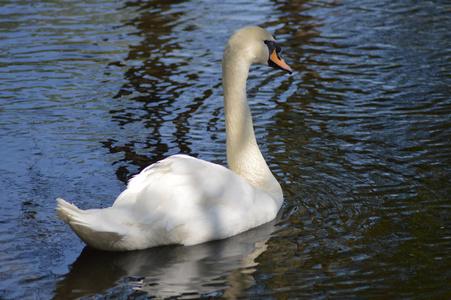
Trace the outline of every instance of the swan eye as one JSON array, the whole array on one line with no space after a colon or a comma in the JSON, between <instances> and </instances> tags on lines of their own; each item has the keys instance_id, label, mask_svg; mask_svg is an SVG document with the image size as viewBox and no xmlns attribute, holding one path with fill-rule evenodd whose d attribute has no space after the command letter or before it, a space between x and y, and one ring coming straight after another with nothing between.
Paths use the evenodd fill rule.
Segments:
<instances>
[{"instance_id":1,"label":"swan eye","mask_svg":"<svg viewBox=\"0 0 451 300\"><path fill-rule=\"evenodd\" d=\"M265 40L264 42L267 46L269 50L269 53L272 53L275 49L277 54L281 52L281 48L275 41L269 40Z\"/></svg>"},{"instance_id":2,"label":"swan eye","mask_svg":"<svg viewBox=\"0 0 451 300\"><path fill-rule=\"evenodd\" d=\"M281 53L281 47L274 41L270 40L266 40L263 42L267 45L270 55L274 52L275 49L276 53L276 54L279 59L281 59L279 55L280 51Z\"/></svg>"}]
</instances>

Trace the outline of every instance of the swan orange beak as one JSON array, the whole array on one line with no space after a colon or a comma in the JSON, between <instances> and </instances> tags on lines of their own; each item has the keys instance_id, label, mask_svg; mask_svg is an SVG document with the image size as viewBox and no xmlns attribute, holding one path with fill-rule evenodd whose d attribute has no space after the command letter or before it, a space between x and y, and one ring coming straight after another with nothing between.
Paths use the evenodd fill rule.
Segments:
<instances>
[{"instance_id":1,"label":"swan orange beak","mask_svg":"<svg viewBox=\"0 0 451 300\"><path fill-rule=\"evenodd\" d=\"M269 65L276 68L280 68L282 70L286 71L290 74L292 74L292 70L277 53L275 48L269 58Z\"/></svg>"}]
</instances>

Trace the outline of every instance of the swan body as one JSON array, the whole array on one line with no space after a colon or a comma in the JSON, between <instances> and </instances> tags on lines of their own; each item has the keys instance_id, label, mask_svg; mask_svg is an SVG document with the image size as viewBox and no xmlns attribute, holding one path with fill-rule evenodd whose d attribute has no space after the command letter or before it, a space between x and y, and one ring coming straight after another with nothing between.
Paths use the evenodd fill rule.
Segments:
<instances>
[{"instance_id":1,"label":"swan body","mask_svg":"<svg viewBox=\"0 0 451 300\"><path fill-rule=\"evenodd\" d=\"M291 69L279 56L280 48L269 33L260 27L250 26L237 31L228 41L223 57L223 82L227 145L227 160L229 168L185 155L174 155L149 166L129 181L127 188L120 194L110 208L82 210L62 199L57 199L57 217L65 221L80 238L89 246L102 250L117 251L143 249L161 245L174 244L193 245L213 240L227 238L268 222L275 218L283 202L282 189L268 167L260 151L255 138L250 111L246 97L246 82L251 64L258 63L282 69L291 73Z\"/></svg>"}]
</instances>

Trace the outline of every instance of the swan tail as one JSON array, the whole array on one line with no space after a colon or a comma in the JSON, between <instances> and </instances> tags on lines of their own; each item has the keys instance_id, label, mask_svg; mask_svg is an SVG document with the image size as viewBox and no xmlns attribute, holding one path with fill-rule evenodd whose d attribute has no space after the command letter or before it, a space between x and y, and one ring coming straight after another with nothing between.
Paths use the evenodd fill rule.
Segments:
<instances>
[{"instance_id":1,"label":"swan tail","mask_svg":"<svg viewBox=\"0 0 451 300\"><path fill-rule=\"evenodd\" d=\"M99 219L105 219L100 215L96 216L94 212L99 212L102 210L82 210L70 203L60 198L57 199L56 217L62 220L70 226L71 228L87 245L100 250L116 251L123 250L121 246L121 241L124 237L123 228L117 224L104 224L99 226Z\"/></svg>"},{"instance_id":2,"label":"swan tail","mask_svg":"<svg viewBox=\"0 0 451 300\"><path fill-rule=\"evenodd\" d=\"M71 220L82 213L82 210L79 209L74 205L64 200L65 199L58 198L57 201L57 210L56 208L57 213L56 217L61 220L62 220L67 223L71 222Z\"/></svg>"}]
</instances>

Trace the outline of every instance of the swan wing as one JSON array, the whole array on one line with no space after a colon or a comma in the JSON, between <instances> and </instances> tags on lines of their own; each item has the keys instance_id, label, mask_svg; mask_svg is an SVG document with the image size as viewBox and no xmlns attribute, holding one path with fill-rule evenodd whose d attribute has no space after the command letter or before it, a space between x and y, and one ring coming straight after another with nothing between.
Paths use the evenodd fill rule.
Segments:
<instances>
[{"instance_id":1,"label":"swan wing","mask_svg":"<svg viewBox=\"0 0 451 300\"><path fill-rule=\"evenodd\" d=\"M257 188L232 171L222 166L184 155L174 155L152 165L148 167L130 181L127 188L117 199L112 207L118 209L122 207L127 210L133 210L132 214L133 222L139 229L139 235L154 239L153 243L178 243L190 245L231 236L274 219L278 209L270 198L269 194ZM267 212L262 212L262 205L266 205Z\"/></svg>"}]
</instances>

